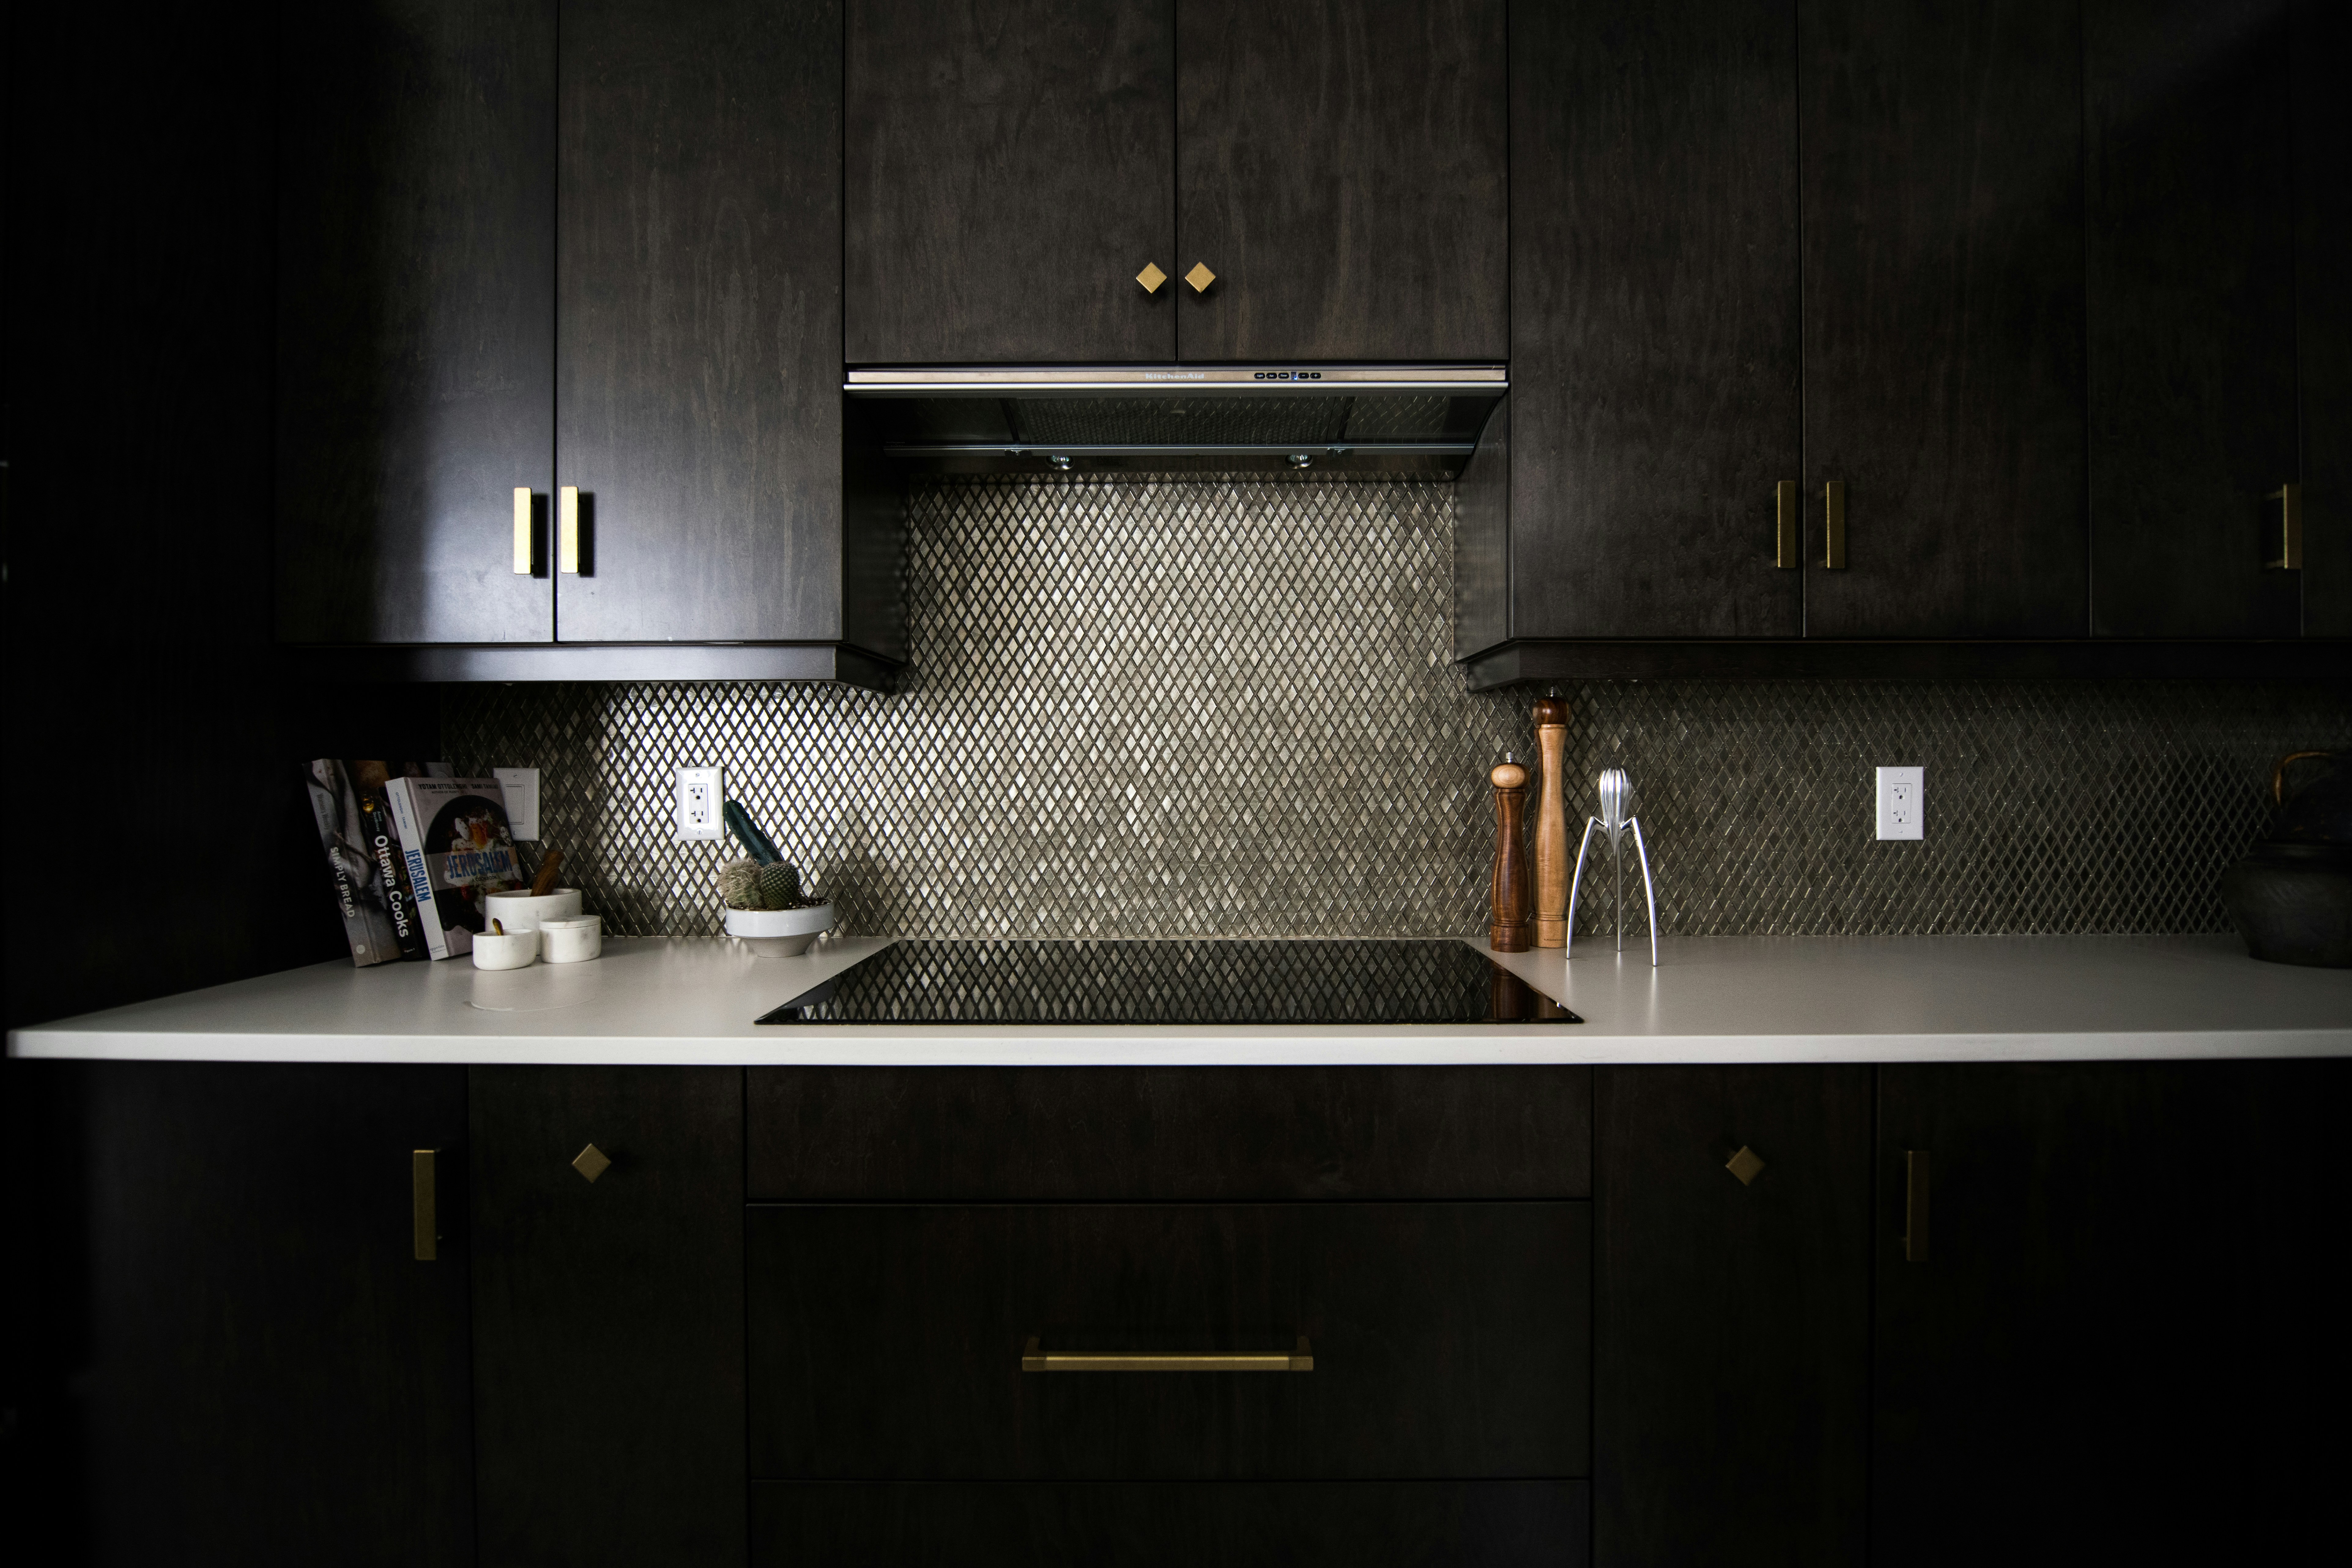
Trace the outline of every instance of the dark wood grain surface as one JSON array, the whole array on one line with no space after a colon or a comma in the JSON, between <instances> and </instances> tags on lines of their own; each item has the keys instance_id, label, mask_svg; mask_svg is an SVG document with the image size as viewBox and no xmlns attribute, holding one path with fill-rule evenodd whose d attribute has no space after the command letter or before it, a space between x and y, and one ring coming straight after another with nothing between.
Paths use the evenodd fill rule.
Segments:
<instances>
[{"instance_id":1,"label":"dark wood grain surface","mask_svg":"<svg viewBox=\"0 0 2352 1568\"><path fill-rule=\"evenodd\" d=\"M1582 1203L1134 1205L1096 1203L1049 1206L756 1205L749 1214L751 1474L764 1479L1502 1479L1583 1475L1589 1453L1590 1205ZM1029 1335L1051 1351L1291 1351L1302 1334L1312 1345L1314 1371L1273 1373L1031 1373L1020 1365Z\"/></svg>"},{"instance_id":2,"label":"dark wood grain surface","mask_svg":"<svg viewBox=\"0 0 2352 1568\"><path fill-rule=\"evenodd\" d=\"M1601 1564L1738 1562L1748 1564L1859 1564L1865 1560L1869 1434L1870 1220L1873 1068L1855 1067L1612 1067L1596 1070L1594 1559ZM1745 1184L1726 1165L1743 1147L1764 1163Z\"/></svg>"},{"instance_id":3,"label":"dark wood grain surface","mask_svg":"<svg viewBox=\"0 0 2352 1568\"><path fill-rule=\"evenodd\" d=\"M550 494L554 454L556 3L552 0L368 0L353 5L284 7L279 13L277 493L278 634L290 642L545 641L553 636L553 584L543 557L535 576L512 572L512 489Z\"/></svg>"},{"instance_id":4,"label":"dark wood grain surface","mask_svg":"<svg viewBox=\"0 0 2352 1568\"><path fill-rule=\"evenodd\" d=\"M2340 1315L2348 1268L2334 1237L2352 1190L2337 1145L2352 1100L2352 1062L2335 1061L1890 1066L1879 1069L1871 1547L1874 1563L1901 1565L2018 1561L2300 1562L2332 1550L2342 1476L2352 1451L2341 1416L2352 1383ZM1931 1153L1928 1258L1905 1260L1905 1150Z\"/></svg>"},{"instance_id":5,"label":"dark wood grain surface","mask_svg":"<svg viewBox=\"0 0 2352 1568\"><path fill-rule=\"evenodd\" d=\"M1513 1482L1109 1483L1017 1485L759 1483L752 1488L752 1563L759 1568L820 1563L848 1568L945 1568L950 1564L1121 1564L1125 1568L1176 1568L1211 1563L1240 1568L1378 1568L1411 1564L1490 1568L1579 1568L1589 1560L1586 1486L1580 1480Z\"/></svg>"},{"instance_id":6,"label":"dark wood grain surface","mask_svg":"<svg viewBox=\"0 0 2352 1568\"><path fill-rule=\"evenodd\" d=\"M2081 16L2077 0L1990 0L1984 5L1887 5L1867 0L1800 0L1808 636L2080 637L2089 629L2084 483ZM1847 484L1848 569L1823 570L1822 488L1832 479Z\"/></svg>"},{"instance_id":7,"label":"dark wood grain surface","mask_svg":"<svg viewBox=\"0 0 2352 1568\"><path fill-rule=\"evenodd\" d=\"M55 1164L16 1169L12 1205L79 1203L62 1220L74 1253L45 1256L23 1286L80 1298L83 1314L38 1352L72 1360L75 1420L67 1428L18 1428L71 1451L74 1489L67 1497L24 1497L0 1531L19 1563L469 1564L473 1562L467 1249L464 1221L465 1079L462 1068L9 1061L16 1090L34 1089L47 1124L37 1130ZM415 1259L411 1163L416 1147L444 1148L444 1237L436 1262Z\"/></svg>"},{"instance_id":8,"label":"dark wood grain surface","mask_svg":"<svg viewBox=\"0 0 2352 1568\"><path fill-rule=\"evenodd\" d=\"M2297 476L2294 149L2287 0L2084 0L2088 253L2090 488L2095 631L2118 636L2293 637L2301 633L2302 575L2263 567L2278 556L2277 504L2263 498Z\"/></svg>"},{"instance_id":9,"label":"dark wood grain surface","mask_svg":"<svg viewBox=\"0 0 2352 1568\"><path fill-rule=\"evenodd\" d=\"M1302 0L1272 7L1239 0L1185 0L1177 9L1177 275L1204 262L1219 279L1204 295L1178 286L1179 354L1185 360L1500 360L1509 355L1506 26L1503 0Z\"/></svg>"},{"instance_id":10,"label":"dark wood grain surface","mask_svg":"<svg viewBox=\"0 0 2352 1568\"><path fill-rule=\"evenodd\" d=\"M1583 1067L1049 1068L754 1068L748 1072L748 1182L754 1202L1457 1200L1585 1197L1591 1191L1591 1070Z\"/></svg>"},{"instance_id":11,"label":"dark wood grain surface","mask_svg":"<svg viewBox=\"0 0 2352 1568\"><path fill-rule=\"evenodd\" d=\"M1174 23L1171 0L850 0L847 58L845 356L852 363L1167 361L1175 355ZM1150 263L1169 279L1149 295L1135 278Z\"/></svg>"},{"instance_id":12,"label":"dark wood grain surface","mask_svg":"<svg viewBox=\"0 0 2352 1568\"><path fill-rule=\"evenodd\" d=\"M2352 256L2352 116L2344 112L2341 64L2352 56L2352 9L2332 0L2293 0L2292 30L2297 267L2296 289L2302 478L2305 509L2305 630L2313 637L2352 637L2352 292L2340 285L2346 256Z\"/></svg>"},{"instance_id":13,"label":"dark wood grain surface","mask_svg":"<svg viewBox=\"0 0 2352 1568\"><path fill-rule=\"evenodd\" d=\"M1467 659L1510 637L1509 588L1512 563L1511 400L1507 395L1496 403L1454 488L1454 515L1452 646L1455 660Z\"/></svg>"},{"instance_id":14,"label":"dark wood grain surface","mask_svg":"<svg viewBox=\"0 0 2352 1568\"><path fill-rule=\"evenodd\" d=\"M833 640L843 637L843 425L840 386L840 10L837 0L730 0L667 9L610 0L577 0L565 5L562 25L557 483L583 490L588 567L558 582L558 635L566 641Z\"/></svg>"},{"instance_id":15,"label":"dark wood grain surface","mask_svg":"<svg viewBox=\"0 0 2352 1568\"><path fill-rule=\"evenodd\" d=\"M1512 452L1512 634L1526 637L1795 637L1803 630L1803 573L1774 568L1775 484L1801 477L1796 26L1790 0L1609 0L1607 4L1517 8L1511 44L1511 366L1517 441Z\"/></svg>"},{"instance_id":16,"label":"dark wood grain surface","mask_svg":"<svg viewBox=\"0 0 2352 1568\"><path fill-rule=\"evenodd\" d=\"M743 1235L740 1068L478 1067L470 1069L475 1155L476 1345L480 1561L485 1564L613 1562L685 1565L742 1561L744 1548ZM593 1141L613 1163L592 1184L571 1163Z\"/></svg>"}]
</instances>

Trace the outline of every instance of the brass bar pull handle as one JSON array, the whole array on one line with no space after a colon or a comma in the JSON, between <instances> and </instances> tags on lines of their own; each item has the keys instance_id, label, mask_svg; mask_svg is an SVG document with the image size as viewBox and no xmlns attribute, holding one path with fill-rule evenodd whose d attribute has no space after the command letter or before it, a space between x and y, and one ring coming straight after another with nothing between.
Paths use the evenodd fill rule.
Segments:
<instances>
[{"instance_id":1,"label":"brass bar pull handle","mask_svg":"<svg viewBox=\"0 0 2352 1568\"><path fill-rule=\"evenodd\" d=\"M2267 570L2301 570L2304 566L2303 545L2303 513L2300 484L2287 483L2265 498L2280 503L2279 532L2280 556L2264 563Z\"/></svg>"},{"instance_id":2,"label":"brass bar pull handle","mask_svg":"<svg viewBox=\"0 0 2352 1568\"><path fill-rule=\"evenodd\" d=\"M1906 1260L1914 1263L1927 1261L1928 1254L1930 1173L1930 1152L1924 1150L1906 1150L1905 1153L1906 1177L1904 1245Z\"/></svg>"},{"instance_id":3,"label":"brass bar pull handle","mask_svg":"<svg viewBox=\"0 0 2352 1568\"><path fill-rule=\"evenodd\" d=\"M1844 570L1847 564L1846 551L1845 482L1833 480L1825 483L1825 550L1822 566L1828 570Z\"/></svg>"},{"instance_id":4,"label":"brass bar pull handle","mask_svg":"<svg viewBox=\"0 0 2352 1568\"><path fill-rule=\"evenodd\" d=\"M1793 569L1801 566L1801 552L1799 538L1801 504L1799 483L1792 480L1782 480L1776 485L1776 527L1775 568L1780 569Z\"/></svg>"},{"instance_id":5,"label":"brass bar pull handle","mask_svg":"<svg viewBox=\"0 0 2352 1568\"><path fill-rule=\"evenodd\" d=\"M579 512L580 494L578 487L566 486L560 489L558 567L562 573L575 574L579 572Z\"/></svg>"},{"instance_id":6,"label":"brass bar pull handle","mask_svg":"<svg viewBox=\"0 0 2352 1568\"><path fill-rule=\"evenodd\" d=\"M436 1166L438 1149L425 1148L412 1151L412 1203L415 1258L419 1261L437 1261L438 1227L437 1223Z\"/></svg>"},{"instance_id":7,"label":"brass bar pull handle","mask_svg":"<svg viewBox=\"0 0 2352 1568\"><path fill-rule=\"evenodd\" d=\"M512 528L513 574L530 575L533 566L532 512L532 492L526 487L517 487L512 493L513 514Z\"/></svg>"},{"instance_id":8,"label":"brass bar pull handle","mask_svg":"<svg viewBox=\"0 0 2352 1568\"><path fill-rule=\"evenodd\" d=\"M1314 1363L1308 1339L1300 1335L1294 1352L1051 1352L1041 1351L1039 1335L1028 1337L1021 1363L1024 1373L1084 1372L1313 1372Z\"/></svg>"}]
</instances>

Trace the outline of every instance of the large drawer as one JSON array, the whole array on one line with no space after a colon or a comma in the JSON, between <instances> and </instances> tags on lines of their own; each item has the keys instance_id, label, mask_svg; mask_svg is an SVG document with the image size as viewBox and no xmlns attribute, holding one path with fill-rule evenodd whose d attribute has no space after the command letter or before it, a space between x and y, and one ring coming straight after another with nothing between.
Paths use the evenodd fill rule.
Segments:
<instances>
[{"instance_id":1,"label":"large drawer","mask_svg":"<svg viewBox=\"0 0 2352 1568\"><path fill-rule=\"evenodd\" d=\"M836 1483L765 1482L752 1486L751 1561L754 1568L979 1568L990 1564L1141 1568L1580 1568L1589 1559L1586 1484L1576 1480L1480 1482Z\"/></svg>"},{"instance_id":2,"label":"large drawer","mask_svg":"<svg viewBox=\"0 0 2352 1568\"><path fill-rule=\"evenodd\" d=\"M754 1205L747 1215L751 1474L767 1479L1039 1479L1552 1478L1588 1473L1591 1214L1582 1201L1471 1204L953 1205ZM1312 1371L1024 1371L1030 1337L1043 1352L1293 1352L1307 1339Z\"/></svg>"},{"instance_id":3,"label":"large drawer","mask_svg":"<svg viewBox=\"0 0 2352 1568\"><path fill-rule=\"evenodd\" d=\"M747 1182L754 1202L1008 1202L1567 1199L1591 1195L1592 1072L1583 1066L1466 1067L916 1068L755 1068L747 1074Z\"/></svg>"}]
</instances>

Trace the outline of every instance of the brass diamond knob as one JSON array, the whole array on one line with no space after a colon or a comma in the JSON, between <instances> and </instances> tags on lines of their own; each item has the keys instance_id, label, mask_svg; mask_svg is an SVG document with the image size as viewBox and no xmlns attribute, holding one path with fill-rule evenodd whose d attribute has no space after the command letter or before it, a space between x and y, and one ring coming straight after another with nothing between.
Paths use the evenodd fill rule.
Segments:
<instances>
[{"instance_id":1,"label":"brass diamond knob","mask_svg":"<svg viewBox=\"0 0 2352 1568\"><path fill-rule=\"evenodd\" d=\"M1744 1184L1750 1184L1765 1167L1765 1163L1748 1147L1743 1145L1727 1163L1726 1169Z\"/></svg>"},{"instance_id":2,"label":"brass diamond knob","mask_svg":"<svg viewBox=\"0 0 2352 1568\"><path fill-rule=\"evenodd\" d=\"M1147 263L1146 267L1136 275L1136 280L1148 295L1155 295L1167 279L1167 276L1156 264Z\"/></svg>"},{"instance_id":3,"label":"brass diamond knob","mask_svg":"<svg viewBox=\"0 0 2352 1568\"><path fill-rule=\"evenodd\" d=\"M1203 263L1196 262L1195 266L1185 274L1185 279L1194 289L1197 294L1204 294L1216 279L1216 275Z\"/></svg>"},{"instance_id":4,"label":"brass diamond knob","mask_svg":"<svg viewBox=\"0 0 2352 1568\"><path fill-rule=\"evenodd\" d=\"M613 1161L591 1142L571 1163L587 1182L593 1184L612 1164Z\"/></svg>"}]
</instances>

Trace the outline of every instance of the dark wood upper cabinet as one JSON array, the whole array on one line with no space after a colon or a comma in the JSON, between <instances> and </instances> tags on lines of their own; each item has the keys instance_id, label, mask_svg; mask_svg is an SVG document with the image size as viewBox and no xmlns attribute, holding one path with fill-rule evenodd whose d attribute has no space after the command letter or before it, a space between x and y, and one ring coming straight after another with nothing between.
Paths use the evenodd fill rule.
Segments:
<instances>
[{"instance_id":1,"label":"dark wood upper cabinet","mask_svg":"<svg viewBox=\"0 0 2352 1568\"><path fill-rule=\"evenodd\" d=\"M1202 263L1217 278L1204 294L1178 284L1179 353L1183 360L1499 361L1508 354L1506 8L1503 0L1307 0L1275 6L1238 0L1180 0L1176 14L1177 275Z\"/></svg>"},{"instance_id":2,"label":"dark wood upper cabinet","mask_svg":"<svg viewBox=\"0 0 2352 1568\"><path fill-rule=\"evenodd\" d=\"M2101 635L2206 637L2294 637L2301 631L2302 573L2264 567L2280 557L2279 502L2264 499L2297 478L2294 152L2287 0L2084 0L2093 626Z\"/></svg>"},{"instance_id":3,"label":"dark wood upper cabinet","mask_svg":"<svg viewBox=\"0 0 2352 1568\"><path fill-rule=\"evenodd\" d=\"M1165 362L1175 355L1174 26L1171 0L850 0L846 75L845 360L857 364L1014 362ZM1136 279L1150 265L1167 279L1149 293Z\"/></svg>"},{"instance_id":4,"label":"dark wood upper cabinet","mask_svg":"<svg viewBox=\"0 0 2352 1568\"><path fill-rule=\"evenodd\" d=\"M1596 1069L1594 1561L1603 1566L1670 1563L1863 1563L1867 1523L1873 1069L1867 1066L1611 1067ZM1740 1176L1728 1167L1742 1149L1761 1163Z\"/></svg>"},{"instance_id":5,"label":"dark wood upper cabinet","mask_svg":"<svg viewBox=\"0 0 2352 1568\"><path fill-rule=\"evenodd\" d=\"M744 1559L742 1071L732 1068L472 1068L477 1391L480 1562L486 1565L608 1562L654 1565L741 1563ZM593 1142L609 1165L574 1165Z\"/></svg>"},{"instance_id":6,"label":"dark wood upper cabinet","mask_svg":"<svg viewBox=\"0 0 2352 1568\"><path fill-rule=\"evenodd\" d=\"M1520 637L1797 637L1803 628L1802 573L1775 568L1776 484L1801 475L1795 27L1790 0L1610 0L1599 5L1518 6L1511 17L1511 430L1508 466L1510 635Z\"/></svg>"},{"instance_id":7,"label":"dark wood upper cabinet","mask_svg":"<svg viewBox=\"0 0 2352 1568\"><path fill-rule=\"evenodd\" d=\"M549 495L553 468L556 0L365 0L348 5L286 7L281 11L277 436L277 619L279 640L299 643L545 641L553 636L553 590L543 545L532 574L513 571L513 490Z\"/></svg>"},{"instance_id":8,"label":"dark wood upper cabinet","mask_svg":"<svg viewBox=\"0 0 2352 1568\"><path fill-rule=\"evenodd\" d=\"M567 0L562 25L558 480L583 492L582 571L560 575L558 634L566 642L866 640L845 623L844 400L840 389L840 12L836 0L709 0L682 7L619 0Z\"/></svg>"},{"instance_id":9,"label":"dark wood upper cabinet","mask_svg":"<svg viewBox=\"0 0 2352 1568\"><path fill-rule=\"evenodd\" d=\"M2293 26L2297 269L2296 289L2305 557L2304 630L2312 637L2352 637L2352 290L2342 286L2347 257L2352 257L2352 115L2345 112L2341 72L2352 55L2352 8L2336 0L2294 0Z\"/></svg>"},{"instance_id":10,"label":"dark wood upper cabinet","mask_svg":"<svg viewBox=\"0 0 2352 1568\"><path fill-rule=\"evenodd\" d=\"M2080 637L2088 631L2088 556L2084 513L2084 445L2082 15L2076 0L1988 0L1983 4L1885 4L1883 0L1800 0L1808 635L1827 637ZM1847 567L1824 569L1824 485L1843 483Z\"/></svg>"},{"instance_id":11,"label":"dark wood upper cabinet","mask_svg":"<svg viewBox=\"0 0 2352 1568\"><path fill-rule=\"evenodd\" d=\"M2339 1147L2352 1063L2335 1060L1881 1067L1875 1250L1872 1561L1895 1567L1996 1561L2184 1563L2306 1561L2333 1550L2343 1472L2352 1451L2341 1416L2352 1377L2340 1317L2348 1271L2336 1237L2352 1186ZM1904 1242L1924 1207L1924 1257ZM1925 1191L1906 1151L1928 1155Z\"/></svg>"}]
</instances>

